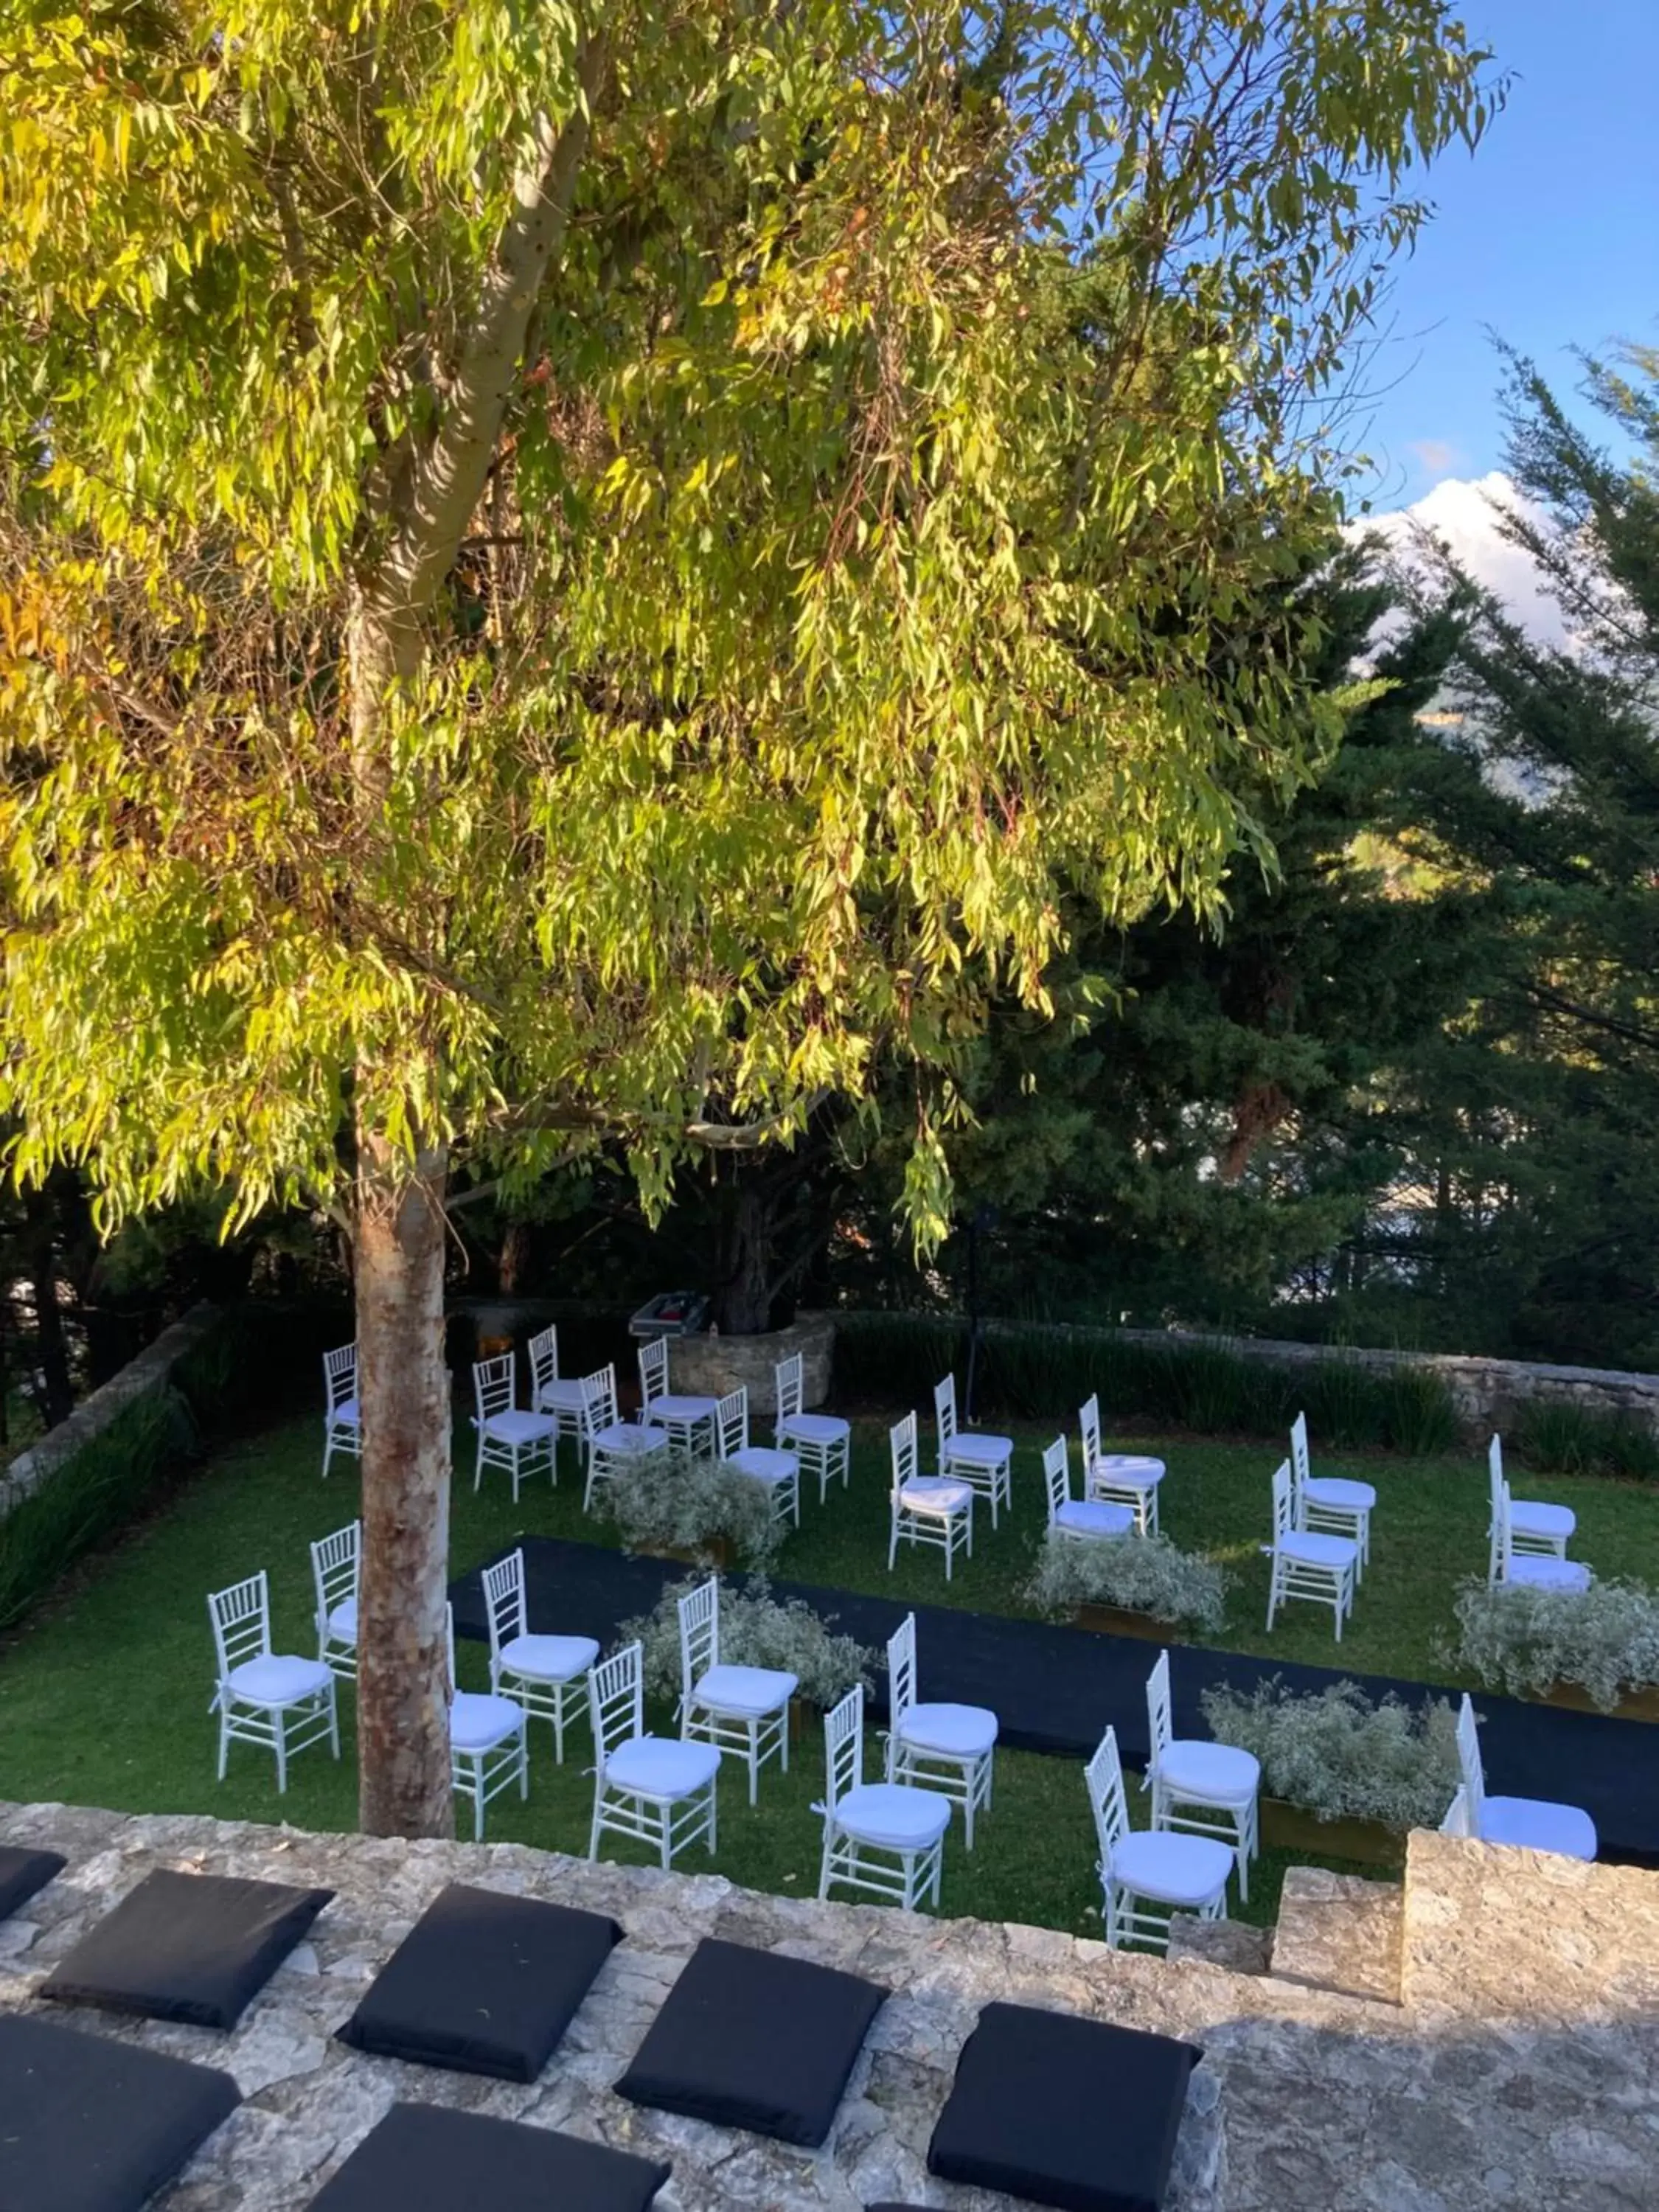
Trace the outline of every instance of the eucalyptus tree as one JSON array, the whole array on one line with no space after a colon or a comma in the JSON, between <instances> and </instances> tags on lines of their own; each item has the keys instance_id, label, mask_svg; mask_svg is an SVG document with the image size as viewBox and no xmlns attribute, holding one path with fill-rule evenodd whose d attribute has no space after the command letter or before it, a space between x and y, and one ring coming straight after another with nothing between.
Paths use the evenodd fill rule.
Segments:
<instances>
[{"instance_id":1,"label":"eucalyptus tree","mask_svg":"<svg viewBox=\"0 0 1659 2212\"><path fill-rule=\"evenodd\" d=\"M61 15L0 0L0 740L5 744L2 1109L17 1117L16 1172L87 1162L107 1224L203 1184L331 1206L353 1237L364 1423L360 1815L371 1831L441 1831L449 1818L443 1628L449 1405L440 1345L448 1176L527 1179L585 1146L620 1142L649 1202L698 1147L787 1142L823 1098L863 1099L884 1054L908 1066L916 1104L906 1203L924 1237L943 1222L950 1066L996 990L1041 1007L1066 890L1115 915L1211 897L1253 788L1292 787L1309 765L1299 614L1257 666L1250 610L1330 519L1334 468L1316 409L1422 216L1420 165L1484 128L1498 94L1443 0L1120 0L1102 7L622 0L161 0Z\"/></svg>"}]
</instances>

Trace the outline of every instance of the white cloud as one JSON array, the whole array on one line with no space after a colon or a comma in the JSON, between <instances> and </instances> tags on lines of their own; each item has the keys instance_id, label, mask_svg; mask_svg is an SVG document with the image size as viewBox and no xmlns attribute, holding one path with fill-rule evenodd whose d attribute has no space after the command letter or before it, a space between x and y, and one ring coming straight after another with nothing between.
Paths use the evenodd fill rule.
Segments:
<instances>
[{"instance_id":1,"label":"white cloud","mask_svg":"<svg viewBox=\"0 0 1659 2212\"><path fill-rule=\"evenodd\" d=\"M1500 534L1498 509L1525 511L1526 504L1510 477L1501 471L1474 479L1446 478L1412 506L1353 526L1353 535L1376 532L1407 567L1420 567L1423 559L1417 535L1424 529L1446 546L1461 568L1495 594L1525 629L1541 641L1557 645L1566 642L1567 635L1559 608L1547 594L1540 572L1529 556Z\"/></svg>"},{"instance_id":2,"label":"white cloud","mask_svg":"<svg viewBox=\"0 0 1659 2212\"><path fill-rule=\"evenodd\" d=\"M1544 644L1566 645L1566 625L1531 556L1506 539L1500 530L1500 512L1505 506L1540 519L1501 468L1484 476L1450 476L1413 504L1354 526L1354 536L1374 531L1407 568L1422 568L1422 553L1417 534L1428 530L1467 573L1503 602L1522 628Z\"/></svg>"}]
</instances>

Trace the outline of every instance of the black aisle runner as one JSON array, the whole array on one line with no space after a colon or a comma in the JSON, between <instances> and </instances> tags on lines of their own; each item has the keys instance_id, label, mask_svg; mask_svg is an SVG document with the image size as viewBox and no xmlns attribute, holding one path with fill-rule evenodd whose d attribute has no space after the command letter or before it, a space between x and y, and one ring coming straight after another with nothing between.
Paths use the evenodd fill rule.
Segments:
<instances>
[{"instance_id":1,"label":"black aisle runner","mask_svg":"<svg viewBox=\"0 0 1659 2212\"><path fill-rule=\"evenodd\" d=\"M1145 1682L1158 1647L1147 1642L1059 1626L778 1582L777 1595L804 1598L843 1630L879 1650L908 1610L916 1612L920 1686L925 1698L981 1705L998 1713L1003 1741L1014 1748L1086 1760L1110 1722L1127 1763L1142 1765L1148 1753ZM1659 1867L1659 1728L1479 1693L1482 1748L1488 1789L1495 1794L1565 1799L1589 1810L1597 1826L1603 1859ZM620 1621L650 1610L666 1583L690 1571L684 1565L556 1538L523 1538L530 1624L541 1632L587 1634L608 1644ZM1244 1692L1275 1674L1297 1690L1317 1691L1346 1675L1375 1698L1392 1690L1410 1702L1434 1693L1416 1684L1176 1644L1171 1657L1176 1733L1205 1735L1200 1692L1224 1681ZM457 1632L480 1640L486 1637L479 1570L452 1584ZM879 1710L885 1689L879 1675L873 1707Z\"/></svg>"}]
</instances>

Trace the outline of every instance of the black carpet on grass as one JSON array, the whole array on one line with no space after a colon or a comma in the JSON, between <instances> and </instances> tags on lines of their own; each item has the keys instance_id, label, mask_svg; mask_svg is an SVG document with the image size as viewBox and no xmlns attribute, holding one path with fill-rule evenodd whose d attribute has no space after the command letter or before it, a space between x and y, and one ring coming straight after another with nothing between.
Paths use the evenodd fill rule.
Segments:
<instances>
[{"instance_id":1,"label":"black carpet on grass","mask_svg":"<svg viewBox=\"0 0 1659 2212\"><path fill-rule=\"evenodd\" d=\"M802 1598L860 1641L881 1650L909 1610L917 1616L919 1693L924 1699L980 1705L997 1712L1005 1746L1086 1761L1110 1723L1127 1764L1143 1765L1149 1751L1145 1683L1159 1647L1150 1642L1045 1623L777 1582L775 1595ZM1652 1725L1482 1694L1475 1694L1488 1792L1571 1801L1591 1814L1604 1860L1659 1868L1659 1732ZM533 1631L592 1636L606 1644L622 1620L650 1611L665 1584L691 1571L683 1565L552 1537L523 1537L529 1621ZM1275 1674L1297 1691L1316 1692L1341 1679L1353 1680L1372 1698L1393 1692L1409 1703L1455 1692L1344 1669L1339 1662L1328 1669L1175 1644L1170 1646L1176 1733L1206 1737L1200 1694L1224 1682L1245 1692ZM451 1584L458 1634L485 1639L480 1568ZM884 1677L866 1708L874 1718L884 1710Z\"/></svg>"}]
</instances>

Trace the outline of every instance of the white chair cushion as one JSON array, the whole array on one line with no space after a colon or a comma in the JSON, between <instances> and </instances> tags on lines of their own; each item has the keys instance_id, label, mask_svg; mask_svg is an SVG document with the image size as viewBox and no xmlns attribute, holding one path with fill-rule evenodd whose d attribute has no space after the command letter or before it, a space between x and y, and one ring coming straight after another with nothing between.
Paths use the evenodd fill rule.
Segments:
<instances>
[{"instance_id":1,"label":"white chair cushion","mask_svg":"<svg viewBox=\"0 0 1659 2212\"><path fill-rule=\"evenodd\" d=\"M328 1419L331 1425L357 1426L360 1421L359 1401L354 1395L330 1410Z\"/></svg>"},{"instance_id":2,"label":"white chair cushion","mask_svg":"<svg viewBox=\"0 0 1659 2212\"><path fill-rule=\"evenodd\" d=\"M787 1482L795 1478L799 1472L799 1460L794 1453L751 1444L733 1454L727 1463L746 1476L770 1485Z\"/></svg>"},{"instance_id":3,"label":"white chair cushion","mask_svg":"<svg viewBox=\"0 0 1659 2212\"><path fill-rule=\"evenodd\" d=\"M450 1739L453 1750L462 1752L486 1752L519 1735L526 1724L525 1709L509 1698L484 1693L458 1692L452 1700L450 1710Z\"/></svg>"},{"instance_id":4,"label":"white chair cushion","mask_svg":"<svg viewBox=\"0 0 1659 2212\"><path fill-rule=\"evenodd\" d=\"M585 1402L581 1382L574 1378L554 1378L540 1385L534 1395L537 1408L543 1411L580 1414Z\"/></svg>"},{"instance_id":5,"label":"white chair cushion","mask_svg":"<svg viewBox=\"0 0 1659 2212\"><path fill-rule=\"evenodd\" d=\"M599 1656L598 1641L585 1637L531 1633L510 1638L501 1645L500 1656L502 1670L532 1680L559 1683L569 1681L587 1670Z\"/></svg>"},{"instance_id":6,"label":"white chair cushion","mask_svg":"<svg viewBox=\"0 0 1659 2212\"><path fill-rule=\"evenodd\" d=\"M1309 1479L1304 1487L1304 1495L1307 1502L1316 1506L1347 1512L1372 1510L1376 1506L1376 1494L1374 1486L1362 1482L1337 1478Z\"/></svg>"},{"instance_id":7,"label":"white chair cushion","mask_svg":"<svg viewBox=\"0 0 1659 2212\"><path fill-rule=\"evenodd\" d=\"M845 1440L850 1437L850 1423L840 1418L812 1413L801 1413L787 1417L781 1425L781 1433L808 1444L828 1445Z\"/></svg>"},{"instance_id":8,"label":"white chair cushion","mask_svg":"<svg viewBox=\"0 0 1659 2212\"><path fill-rule=\"evenodd\" d=\"M1571 1509L1542 1501L1511 1499L1510 1522L1512 1534L1555 1540L1569 1540L1576 1531L1576 1515Z\"/></svg>"},{"instance_id":9,"label":"white chair cushion","mask_svg":"<svg viewBox=\"0 0 1659 2212\"><path fill-rule=\"evenodd\" d=\"M693 1703L715 1711L756 1717L769 1713L786 1705L798 1686L798 1677L793 1673L745 1666L720 1664L708 1670L693 1686Z\"/></svg>"},{"instance_id":10,"label":"white chair cushion","mask_svg":"<svg viewBox=\"0 0 1659 2212\"><path fill-rule=\"evenodd\" d=\"M1598 1837L1593 1820L1582 1808L1555 1802L1489 1796L1484 1799L1480 1826L1481 1839L1490 1844L1519 1846L1593 1861L1597 1856Z\"/></svg>"},{"instance_id":11,"label":"white chair cushion","mask_svg":"<svg viewBox=\"0 0 1659 2212\"><path fill-rule=\"evenodd\" d=\"M1109 1870L1112 1875L1138 1896L1171 1905L1200 1906L1224 1890L1236 1864L1233 1849L1217 1839L1176 1832L1133 1832L1121 1840L1113 1853Z\"/></svg>"},{"instance_id":12,"label":"white chair cushion","mask_svg":"<svg viewBox=\"0 0 1659 2212\"><path fill-rule=\"evenodd\" d=\"M716 1413L719 1401L714 1397L706 1395L665 1394L652 1400L646 1409L653 1422L669 1421L686 1423L708 1419Z\"/></svg>"},{"instance_id":13,"label":"white chair cushion","mask_svg":"<svg viewBox=\"0 0 1659 2212\"><path fill-rule=\"evenodd\" d=\"M959 1431L946 1443L944 1453L946 1461L978 1466L994 1467L1012 1458L1013 1442L1008 1437L986 1433Z\"/></svg>"},{"instance_id":14,"label":"white chair cushion","mask_svg":"<svg viewBox=\"0 0 1659 2212\"><path fill-rule=\"evenodd\" d=\"M501 1413L489 1416L483 1423L484 1433L490 1438L517 1444L520 1444L550 1437L556 1432L556 1424L551 1415L520 1408L509 1408Z\"/></svg>"},{"instance_id":15,"label":"white chair cushion","mask_svg":"<svg viewBox=\"0 0 1659 2212\"><path fill-rule=\"evenodd\" d=\"M1145 1492L1155 1487L1164 1480L1166 1470L1164 1462L1151 1455L1109 1454L1097 1456L1090 1472L1091 1480L1106 1486Z\"/></svg>"},{"instance_id":16,"label":"white chair cushion","mask_svg":"<svg viewBox=\"0 0 1659 2212\"><path fill-rule=\"evenodd\" d=\"M836 1824L859 1841L879 1847L907 1850L929 1847L943 1835L950 1821L951 1801L937 1792L904 1784L872 1784L859 1785L837 1801L834 1811Z\"/></svg>"},{"instance_id":17,"label":"white chair cushion","mask_svg":"<svg viewBox=\"0 0 1659 2212\"><path fill-rule=\"evenodd\" d=\"M276 1709L304 1699L327 1687L333 1679L330 1669L320 1662L294 1656L264 1654L231 1668L227 1680L234 1697L240 1702Z\"/></svg>"},{"instance_id":18,"label":"white chair cushion","mask_svg":"<svg viewBox=\"0 0 1659 2212\"><path fill-rule=\"evenodd\" d=\"M916 1477L900 1486L899 1501L902 1511L945 1519L960 1511L970 1510L974 1494L970 1487L965 1484L936 1477Z\"/></svg>"},{"instance_id":19,"label":"white chair cushion","mask_svg":"<svg viewBox=\"0 0 1659 2212\"><path fill-rule=\"evenodd\" d=\"M604 1768L606 1786L659 1801L677 1801L706 1786L718 1771L720 1760L720 1749L708 1743L658 1738L648 1735L628 1740L608 1755Z\"/></svg>"},{"instance_id":20,"label":"white chair cushion","mask_svg":"<svg viewBox=\"0 0 1659 2212\"><path fill-rule=\"evenodd\" d=\"M616 1455L643 1453L666 1447L671 1443L667 1431L653 1426L618 1422L597 1431L592 1439L593 1447L601 1452Z\"/></svg>"},{"instance_id":21,"label":"white chair cushion","mask_svg":"<svg viewBox=\"0 0 1659 2212\"><path fill-rule=\"evenodd\" d=\"M1244 1802L1257 1793L1261 1775L1258 1759L1241 1748L1201 1740L1176 1739L1166 1747L1157 1762L1158 1776L1170 1791L1185 1800L1204 1805L1224 1806Z\"/></svg>"},{"instance_id":22,"label":"white chair cushion","mask_svg":"<svg viewBox=\"0 0 1659 2212\"><path fill-rule=\"evenodd\" d=\"M1116 1539L1128 1535L1137 1525L1133 1509L1127 1505L1097 1500L1088 1501L1071 1500L1056 1510L1054 1524L1061 1531L1084 1537Z\"/></svg>"},{"instance_id":23,"label":"white chair cushion","mask_svg":"<svg viewBox=\"0 0 1659 2212\"><path fill-rule=\"evenodd\" d=\"M1507 1567L1506 1579L1511 1583L1571 1591L1588 1590L1592 1579L1589 1568L1581 1562L1567 1560L1551 1555L1512 1555Z\"/></svg>"},{"instance_id":24,"label":"white chair cushion","mask_svg":"<svg viewBox=\"0 0 1659 2212\"><path fill-rule=\"evenodd\" d=\"M327 1627L330 1637L336 1641L355 1644L357 1638L358 1603L354 1597L332 1608L327 1618Z\"/></svg>"},{"instance_id":25,"label":"white chair cushion","mask_svg":"<svg viewBox=\"0 0 1659 2212\"><path fill-rule=\"evenodd\" d=\"M1335 1570L1357 1564L1358 1547L1351 1538L1292 1529L1279 1540L1279 1548L1286 1558L1302 1564Z\"/></svg>"},{"instance_id":26,"label":"white chair cushion","mask_svg":"<svg viewBox=\"0 0 1659 2212\"><path fill-rule=\"evenodd\" d=\"M999 1737L999 1723L996 1714L989 1709L945 1702L916 1704L907 1712L898 1731L901 1741L916 1749L965 1758L978 1757L994 1749Z\"/></svg>"}]
</instances>

